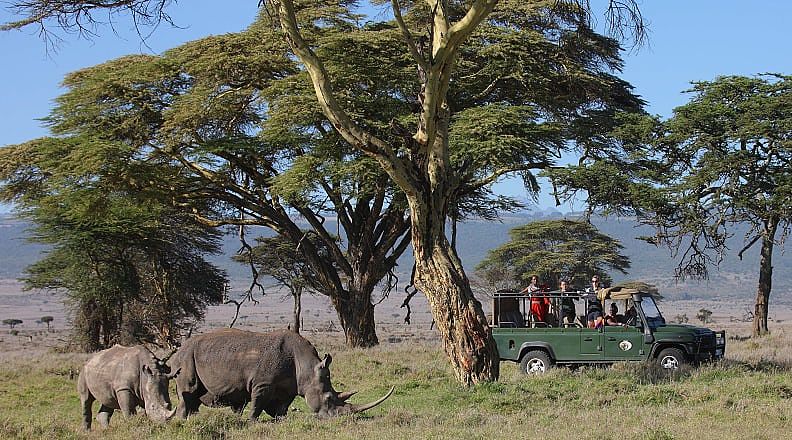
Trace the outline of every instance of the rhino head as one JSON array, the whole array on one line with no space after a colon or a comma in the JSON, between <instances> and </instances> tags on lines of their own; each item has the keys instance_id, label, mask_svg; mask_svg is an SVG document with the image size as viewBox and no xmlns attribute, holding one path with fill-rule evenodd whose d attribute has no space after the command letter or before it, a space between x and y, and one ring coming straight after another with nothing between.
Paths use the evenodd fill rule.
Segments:
<instances>
[{"instance_id":1,"label":"rhino head","mask_svg":"<svg viewBox=\"0 0 792 440\"><path fill-rule=\"evenodd\" d=\"M170 368L162 361L155 358L153 364L154 365L144 364L141 369L141 396L144 401L144 407L146 415L151 419L158 422L163 422L170 419L175 415L176 409L171 410L171 403L168 390L170 380L176 377L179 373L180 369L171 374Z\"/></svg>"},{"instance_id":2,"label":"rhino head","mask_svg":"<svg viewBox=\"0 0 792 440\"><path fill-rule=\"evenodd\" d=\"M393 386L388 393L376 401L361 405L356 405L346 402L357 391L343 392L340 393L333 389L330 379L330 375L329 366L332 361L332 357L327 353L323 360L315 365L311 373L310 382L303 387L304 397L309 408L320 417L331 417L362 412L374 407L378 405L388 398L393 392Z\"/></svg>"}]
</instances>

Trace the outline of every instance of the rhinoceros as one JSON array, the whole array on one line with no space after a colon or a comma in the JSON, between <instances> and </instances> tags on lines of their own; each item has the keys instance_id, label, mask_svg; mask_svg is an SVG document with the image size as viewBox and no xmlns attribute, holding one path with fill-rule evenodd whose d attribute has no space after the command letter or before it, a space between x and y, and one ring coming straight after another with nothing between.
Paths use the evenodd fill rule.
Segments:
<instances>
[{"instance_id":1,"label":"rhinoceros","mask_svg":"<svg viewBox=\"0 0 792 440\"><path fill-rule=\"evenodd\" d=\"M91 429L92 407L94 400L98 400L101 405L97 414L97 420L104 428L108 425L114 410L120 409L126 417L135 413L138 406L143 407L147 416L156 421L164 421L173 417L176 409L170 410L171 404L168 392L169 380L177 376L179 372L170 373L170 368L162 361L157 359L148 349L141 345L132 347L117 345L94 354L86 363L79 374L77 388L81 399L83 414L83 427L87 430Z\"/></svg>"},{"instance_id":2,"label":"rhinoceros","mask_svg":"<svg viewBox=\"0 0 792 440\"><path fill-rule=\"evenodd\" d=\"M345 401L356 392L337 393L331 385L329 368L332 358L328 354L321 360L316 350L310 342L295 332L287 330L260 333L231 329L221 329L188 339L171 358L171 366L182 371L175 381L179 400L176 415L184 419L197 412L201 404L209 406L228 406L240 414L248 402L252 402L252 409L249 414L250 420L257 420L262 411L277 419L284 417L290 405L297 395L303 396L311 411L321 417L336 416L364 411L379 404L391 395L393 388L379 400L363 405L353 405Z\"/></svg>"}]
</instances>

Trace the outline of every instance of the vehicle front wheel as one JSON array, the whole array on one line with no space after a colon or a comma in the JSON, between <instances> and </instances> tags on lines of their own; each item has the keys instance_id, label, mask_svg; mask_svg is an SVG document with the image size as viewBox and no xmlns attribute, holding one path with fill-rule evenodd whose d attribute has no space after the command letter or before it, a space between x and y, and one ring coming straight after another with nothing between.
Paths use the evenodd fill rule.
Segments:
<instances>
[{"instance_id":1,"label":"vehicle front wheel","mask_svg":"<svg viewBox=\"0 0 792 440\"><path fill-rule=\"evenodd\" d=\"M676 370L687 363L684 353L679 348L666 348L660 352L656 359L657 365L666 370Z\"/></svg>"},{"instance_id":2,"label":"vehicle front wheel","mask_svg":"<svg viewBox=\"0 0 792 440\"><path fill-rule=\"evenodd\" d=\"M520 369L523 374L530 375L542 374L552 367L552 362L547 353L541 350L534 350L525 354L521 360L520 365Z\"/></svg>"}]
</instances>

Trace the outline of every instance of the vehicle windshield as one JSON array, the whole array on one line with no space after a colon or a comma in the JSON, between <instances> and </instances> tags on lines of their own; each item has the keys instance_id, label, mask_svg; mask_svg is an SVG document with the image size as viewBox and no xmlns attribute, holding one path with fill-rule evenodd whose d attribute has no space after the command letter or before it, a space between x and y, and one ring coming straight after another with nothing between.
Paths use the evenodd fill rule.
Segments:
<instances>
[{"instance_id":1,"label":"vehicle windshield","mask_svg":"<svg viewBox=\"0 0 792 440\"><path fill-rule=\"evenodd\" d=\"M644 315L648 322L650 326L654 326L653 327L665 324L665 320L658 308L656 303L653 297L647 295L643 297L641 303L641 307L643 311Z\"/></svg>"}]
</instances>

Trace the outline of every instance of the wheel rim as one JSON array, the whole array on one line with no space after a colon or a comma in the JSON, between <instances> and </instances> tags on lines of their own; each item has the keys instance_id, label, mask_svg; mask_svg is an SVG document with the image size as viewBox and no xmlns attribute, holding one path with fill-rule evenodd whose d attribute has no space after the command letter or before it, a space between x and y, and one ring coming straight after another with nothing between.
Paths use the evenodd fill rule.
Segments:
<instances>
[{"instance_id":1,"label":"wheel rim","mask_svg":"<svg viewBox=\"0 0 792 440\"><path fill-rule=\"evenodd\" d=\"M661 367L665 369L678 369L679 367L679 363L676 357L675 356L667 355L662 358L660 362Z\"/></svg>"},{"instance_id":2,"label":"wheel rim","mask_svg":"<svg viewBox=\"0 0 792 440\"><path fill-rule=\"evenodd\" d=\"M531 374L543 373L546 369L546 366L543 360L536 358L531 358L526 364L526 373Z\"/></svg>"}]
</instances>

